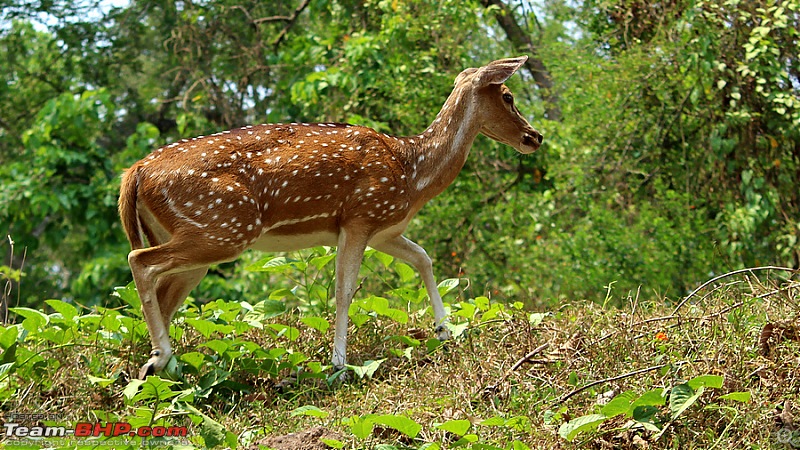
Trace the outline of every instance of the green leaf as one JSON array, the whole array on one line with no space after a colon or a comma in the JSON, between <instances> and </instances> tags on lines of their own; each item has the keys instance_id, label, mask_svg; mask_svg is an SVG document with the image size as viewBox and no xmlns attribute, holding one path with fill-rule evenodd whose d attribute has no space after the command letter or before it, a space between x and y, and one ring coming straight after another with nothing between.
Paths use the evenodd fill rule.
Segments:
<instances>
[{"instance_id":1,"label":"green leaf","mask_svg":"<svg viewBox=\"0 0 800 450\"><path fill-rule=\"evenodd\" d=\"M124 287L115 287L112 295L113 295L121 299L132 308L135 312L141 311L141 302L138 295L134 282L132 282Z\"/></svg>"},{"instance_id":2,"label":"green leaf","mask_svg":"<svg viewBox=\"0 0 800 450\"><path fill-rule=\"evenodd\" d=\"M49 305L54 310L61 315L64 320L71 321L77 314L77 309L72 305L63 301L59 300L52 299L50 300L45 300L45 303Z\"/></svg>"},{"instance_id":3,"label":"green leaf","mask_svg":"<svg viewBox=\"0 0 800 450\"><path fill-rule=\"evenodd\" d=\"M529 316L529 322L531 327L534 328L541 324L543 321L548 315L548 313L531 313Z\"/></svg>"},{"instance_id":4,"label":"green leaf","mask_svg":"<svg viewBox=\"0 0 800 450\"><path fill-rule=\"evenodd\" d=\"M337 449L343 449L345 444L341 441L335 439L321 438L319 440L326 445L332 448Z\"/></svg>"},{"instance_id":5,"label":"green leaf","mask_svg":"<svg viewBox=\"0 0 800 450\"><path fill-rule=\"evenodd\" d=\"M324 419L328 417L331 413L324 411L317 407L312 405L306 405L296 408L290 412L290 417L303 416L310 416Z\"/></svg>"},{"instance_id":6,"label":"green leaf","mask_svg":"<svg viewBox=\"0 0 800 450\"><path fill-rule=\"evenodd\" d=\"M653 423L655 416L659 413L660 409L654 406L650 405L639 405L631 408L631 417L636 421L642 423Z\"/></svg>"},{"instance_id":7,"label":"green leaf","mask_svg":"<svg viewBox=\"0 0 800 450\"><path fill-rule=\"evenodd\" d=\"M287 310L286 305L284 302L271 299L267 299L259 302L254 305L252 311L248 311L245 315L244 320L248 321L261 322L284 314Z\"/></svg>"},{"instance_id":8,"label":"green leaf","mask_svg":"<svg viewBox=\"0 0 800 450\"><path fill-rule=\"evenodd\" d=\"M246 266L245 270L256 272L283 273L295 270L304 271L307 266L305 262L283 256L268 256L250 265Z\"/></svg>"},{"instance_id":9,"label":"green leaf","mask_svg":"<svg viewBox=\"0 0 800 450\"><path fill-rule=\"evenodd\" d=\"M426 348L427 353L431 353L437 350L442 347L445 343L436 338L431 338L425 341Z\"/></svg>"},{"instance_id":10,"label":"green leaf","mask_svg":"<svg viewBox=\"0 0 800 450\"><path fill-rule=\"evenodd\" d=\"M269 300L275 300L273 301L283 300L289 298L296 298L296 296L292 290L287 288L280 288L271 292L269 296Z\"/></svg>"},{"instance_id":11,"label":"green leaf","mask_svg":"<svg viewBox=\"0 0 800 450\"><path fill-rule=\"evenodd\" d=\"M441 450L441 446L437 443L435 442L431 442L423 444L417 449L420 450ZM455 448L453 445L451 448Z\"/></svg>"},{"instance_id":12,"label":"green leaf","mask_svg":"<svg viewBox=\"0 0 800 450\"><path fill-rule=\"evenodd\" d=\"M0 327L0 346L3 350L7 350L10 346L17 342L19 332L17 327L12 325L5 328Z\"/></svg>"},{"instance_id":13,"label":"green leaf","mask_svg":"<svg viewBox=\"0 0 800 450\"><path fill-rule=\"evenodd\" d=\"M664 390L659 388L647 391L634 401L632 402L631 407L632 408L639 406L661 406L665 404L666 400L664 396Z\"/></svg>"},{"instance_id":14,"label":"green leaf","mask_svg":"<svg viewBox=\"0 0 800 450\"><path fill-rule=\"evenodd\" d=\"M488 444L476 443L470 447L470 449L481 450L505 450L504 448L491 445Z\"/></svg>"},{"instance_id":15,"label":"green leaf","mask_svg":"<svg viewBox=\"0 0 800 450\"><path fill-rule=\"evenodd\" d=\"M696 391L686 383L674 386L670 392L669 405L673 420L680 416L683 412L691 406L697 401L704 391L704 387L700 386Z\"/></svg>"},{"instance_id":16,"label":"green leaf","mask_svg":"<svg viewBox=\"0 0 800 450\"><path fill-rule=\"evenodd\" d=\"M744 403L749 402L751 398L751 392L747 391L743 391L739 392L734 392L727 394L719 396L720 399L731 400Z\"/></svg>"},{"instance_id":17,"label":"green leaf","mask_svg":"<svg viewBox=\"0 0 800 450\"><path fill-rule=\"evenodd\" d=\"M378 251L376 251L372 256L380 261L381 263L384 267L388 268L393 261L394 259L393 257L385 253Z\"/></svg>"},{"instance_id":18,"label":"green leaf","mask_svg":"<svg viewBox=\"0 0 800 450\"><path fill-rule=\"evenodd\" d=\"M88 375L87 378L92 384L95 384L101 387L106 387L112 384L116 381L117 378L106 378L96 377L92 375Z\"/></svg>"},{"instance_id":19,"label":"green leaf","mask_svg":"<svg viewBox=\"0 0 800 450\"><path fill-rule=\"evenodd\" d=\"M449 432L459 436L465 435L470 428L472 424L469 420L449 420L441 424L435 426L435 428L441 430Z\"/></svg>"},{"instance_id":20,"label":"green leaf","mask_svg":"<svg viewBox=\"0 0 800 450\"><path fill-rule=\"evenodd\" d=\"M139 389L145 382L144 380L134 379L129 382L127 386L123 390L123 394L128 400L132 400L134 396L138 393Z\"/></svg>"},{"instance_id":21,"label":"green leaf","mask_svg":"<svg viewBox=\"0 0 800 450\"><path fill-rule=\"evenodd\" d=\"M334 260L336 256L335 252L334 254L319 256L315 257L310 260L310 264L318 270L320 270Z\"/></svg>"},{"instance_id":22,"label":"green leaf","mask_svg":"<svg viewBox=\"0 0 800 450\"><path fill-rule=\"evenodd\" d=\"M446 279L442 281L438 284L438 289L441 296L445 296L445 295L458 287L461 279L455 278L449 278L451 279Z\"/></svg>"},{"instance_id":23,"label":"green leaf","mask_svg":"<svg viewBox=\"0 0 800 450\"><path fill-rule=\"evenodd\" d=\"M303 323L311 328L316 330L323 334L327 332L330 327L330 323L326 319L319 317L312 316L310 317L305 317L300 319L302 323Z\"/></svg>"},{"instance_id":24,"label":"green leaf","mask_svg":"<svg viewBox=\"0 0 800 450\"><path fill-rule=\"evenodd\" d=\"M447 323L446 326L450 331L453 339L457 338L464 334L464 333L469 327L469 322L464 322L457 324Z\"/></svg>"},{"instance_id":25,"label":"green leaf","mask_svg":"<svg viewBox=\"0 0 800 450\"><path fill-rule=\"evenodd\" d=\"M702 375L694 378L688 381L687 383L691 388L696 390L700 387L721 388L724 382L724 377L715 375Z\"/></svg>"},{"instance_id":26,"label":"green leaf","mask_svg":"<svg viewBox=\"0 0 800 450\"><path fill-rule=\"evenodd\" d=\"M227 431L222 424L212 419L203 413L202 418L202 422L200 428L200 436L203 438L206 448L213 448L218 446L225 442L227 437Z\"/></svg>"},{"instance_id":27,"label":"green leaf","mask_svg":"<svg viewBox=\"0 0 800 450\"><path fill-rule=\"evenodd\" d=\"M416 274L415 270L407 264L397 261L394 265L395 270L403 283L409 282L415 278Z\"/></svg>"},{"instance_id":28,"label":"green leaf","mask_svg":"<svg viewBox=\"0 0 800 450\"><path fill-rule=\"evenodd\" d=\"M601 423L607 419L607 417L601 414L589 414L591 415L581 416L561 425L558 432L561 437L571 442L579 433L592 431L596 429Z\"/></svg>"},{"instance_id":29,"label":"green leaf","mask_svg":"<svg viewBox=\"0 0 800 450\"><path fill-rule=\"evenodd\" d=\"M193 367L199 371L200 368L205 360L205 355L199 352L190 352L186 353L180 354L179 359L185 363Z\"/></svg>"},{"instance_id":30,"label":"green leaf","mask_svg":"<svg viewBox=\"0 0 800 450\"><path fill-rule=\"evenodd\" d=\"M497 416L495 416L480 422L480 425L485 426L501 426L505 425L506 422L504 418Z\"/></svg>"},{"instance_id":31,"label":"green leaf","mask_svg":"<svg viewBox=\"0 0 800 450\"><path fill-rule=\"evenodd\" d=\"M407 313L401 310L389 307L389 302L386 298L375 296L374 295L362 300L361 306L369 311L373 311L378 314L389 318L399 323L403 324L407 323L409 318Z\"/></svg>"},{"instance_id":32,"label":"green leaf","mask_svg":"<svg viewBox=\"0 0 800 450\"><path fill-rule=\"evenodd\" d=\"M356 312L349 315L351 321L357 329L365 323L372 317L363 313Z\"/></svg>"},{"instance_id":33,"label":"green leaf","mask_svg":"<svg viewBox=\"0 0 800 450\"><path fill-rule=\"evenodd\" d=\"M12 308L8 308L8 310L25 318L22 323L23 328L29 332L34 333L45 326L49 321L49 317L40 311L25 307L14 307Z\"/></svg>"},{"instance_id":34,"label":"green leaf","mask_svg":"<svg viewBox=\"0 0 800 450\"><path fill-rule=\"evenodd\" d=\"M412 347L419 347L421 343L420 341L416 339L409 336L403 335L394 335L396 336L391 336L391 338L407 346Z\"/></svg>"},{"instance_id":35,"label":"green leaf","mask_svg":"<svg viewBox=\"0 0 800 450\"><path fill-rule=\"evenodd\" d=\"M619 394L601 408L601 413L607 417L611 418L621 414L631 414L631 405L634 400L635 396L632 391L626 391L626 392Z\"/></svg>"},{"instance_id":36,"label":"green leaf","mask_svg":"<svg viewBox=\"0 0 800 450\"><path fill-rule=\"evenodd\" d=\"M459 310L451 314L453 315L462 317L466 319L472 319L475 314L477 310L476 306L470 303L465 302L461 302L457 305L459 306Z\"/></svg>"},{"instance_id":37,"label":"green leaf","mask_svg":"<svg viewBox=\"0 0 800 450\"><path fill-rule=\"evenodd\" d=\"M114 311L109 310L105 310L102 318L100 324L105 330L116 332L120 330L121 324L119 317Z\"/></svg>"},{"instance_id":38,"label":"green leaf","mask_svg":"<svg viewBox=\"0 0 800 450\"><path fill-rule=\"evenodd\" d=\"M386 359L380 359L378 360L369 360L364 363L365 364L360 366L352 365L346 365L346 367L354 371L355 374L361 379L365 377L371 378L385 360Z\"/></svg>"},{"instance_id":39,"label":"green leaf","mask_svg":"<svg viewBox=\"0 0 800 450\"><path fill-rule=\"evenodd\" d=\"M225 340L216 339L200 344L200 345L208 348L220 355L224 354L230 346L230 342Z\"/></svg>"},{"instance_id":40,"label":"green leaf","mask_svg":"<svg viewBox=\"0 0 800 450\"><path fill-rule=\"evenodd\" d=\"M511 428L519 432L528 432L531 428L531 424L530 419L526 416L516 416L506 420L506 426Z\"/></svg>"},{"instance_id":41,"label":"green leaf","mask_svg":"<svg viewBox=\"0 0 800 450\"><path fill-rule=\"evenodd\" d=\"M350 420L350 430L353 435L362 440L366 438L371 435L373 426L373 422L369 420L359 417L352 417Z\"/></svg>"},{"instance_id":42,"label":"green leaf","mask_svg":"<svg viewBox=\"0 0 800 450\"><path fill-rule=\"evenodd\" d=\"M463 447L467 446L469 444L473 444L479 441L479 437L475 434L466 434L459 439L450 446L450 448L454 448Z\"/></svg>"},{"instance_id":43,"label":"green leaf","mask_svg":"<svg viewBox=\"0 0 800 450\"><path fill-rule=\"evenodd\" d=\"M414 439L421 431L421 427L418 423L406 416L400 415L377 415L379 416L374 416L370 419L376 424L380 424L394 429Z\"/></svg>"},{"instance_id":44,"label":"green leaf","mask_svg":"<svg viewBox=\"0 0 800 450\"><path fill-rule=\"evenodd\" d=\"M12 369L15 363L13 362L10 362L6 363L0 364L0 377L2 377ZM5 387L0 387L0 389L5 389Z\"/></svg>"},{"instance_id":45,"label":"green leaf","mask_svg":"<svg viewBox=\"0 0 800 450\"><path fill-rule=\"evenodd\" d=\"M180 393L171 390L171 386L179 384L179 382L163 379L157 376L153 376L151 375L139 385L140 390L131 397L128 398L132 401L146 401L153 400L164 401L177 395ZM139 380L133 380L123 392L128 393L135 381L141 381Z\"/></svg>"},{"instance_id":46,"label":"green leaf","mask_svg":"<svg viewBox=\"0 0 800 450\"><path fill-rule=\"evenodd\" d=\"M234 330L234 327L230 325L217 324L209 320L205 319L188 318L184 321L207 339L215 332L219 332L224 335L228 334Z\"/></svg>"},{"instance_id":47,"label":"green leaf","mask_svg":"<svg viewBox=\"0 0 800 450\"><path fill-rule=\"evenodd\" d=\"M279 337L284 337L291 341L295 341L300 335L300 330L294 327L289 326L281 324L271 324L267 326L276 331Z\"/></svg>"}]
</instances>

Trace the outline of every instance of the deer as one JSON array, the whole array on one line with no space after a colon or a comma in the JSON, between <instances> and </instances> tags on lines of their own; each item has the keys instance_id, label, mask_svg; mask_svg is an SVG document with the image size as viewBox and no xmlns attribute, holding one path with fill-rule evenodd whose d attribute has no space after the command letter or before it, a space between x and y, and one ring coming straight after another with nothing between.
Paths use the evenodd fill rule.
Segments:
<instances>
[{"instance_id":1,"label":"deer","mask_svg":"<svg viewBox=\"0 0 800 450\"><path fill-rule=\"evenodd\" d=\"M431 259L423 248L403 235L413 217L426 203L445 190L460 173L478 133L510 146L523 155L538 150L544 137L519 113L510 90L504 83L527 61L527 56L495 60L482 67L465 69L455 78L454 87L432 124L418 136L395 137L363 126L338 123L295 123L254 125L179 141L160 147L122 173L118 207L124 231L132 248L128 260L153 348L138 375L141 380L164 369L173 355L168 331L175 312L214 264L233 261L247 249L268 252L286 252L319 246L336 247L334 291L336 306L331 363L337 371L345 367L349 308L358 286L358 274L367 246L409 263L419 273L432 306L436 336L442 341L450 338L445 309L433 272Z\"/></svg>"}]
</instances>

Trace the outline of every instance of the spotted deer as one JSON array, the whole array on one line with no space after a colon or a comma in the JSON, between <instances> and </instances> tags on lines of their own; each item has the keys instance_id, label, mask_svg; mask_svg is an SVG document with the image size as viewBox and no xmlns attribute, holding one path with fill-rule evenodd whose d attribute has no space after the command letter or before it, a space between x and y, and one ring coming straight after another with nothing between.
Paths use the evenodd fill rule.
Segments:
<instances>
[{"instance_id":1,"label":"spotted deer","mask_svg":"<svg viewBox=\"0 0 800 450\"><path fill-rule=\"evenodd\" d=\"M360 126L331 123L262 124L189 139L162 146L123 173L118 213L132 248L128 258L152 343L150 357L139 373L140 379L164 369L172 354L168 329L175 311L206 274L210 265L234 260L244 251L250 248L268 252L285 252L316 246L337 246L335 283L336 313L332 358L334 368L345 366L349 306L357 287L359 269L367 246L409 262L420 274L433 308L437 337L447 340L446 314L432 270L432 262L423 248L402 235L413 217L430 200L452 183L463 166L475 137L481 133L526 155L538 149L543 138L517 110L511 91L503 84L527 60L527 56L494 61L483 67L466 69L455 78L454 89L431 125L423 133L408 137L395 137Z\"/></svg>"}]
</instances>

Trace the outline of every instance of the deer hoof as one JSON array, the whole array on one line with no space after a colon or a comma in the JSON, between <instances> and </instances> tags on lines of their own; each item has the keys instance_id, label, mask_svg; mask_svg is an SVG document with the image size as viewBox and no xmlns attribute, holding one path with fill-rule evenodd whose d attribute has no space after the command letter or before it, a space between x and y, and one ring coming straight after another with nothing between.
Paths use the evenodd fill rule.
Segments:
<instances>
[{"instance_id":1,"label":"deer hoof","mask_svg":"<svg viewBox=\"0 0 800 450\"><path fill-rule=\"evenodd\" d=\"M138 377L139 379L143 380L150 376L162 371L167 365L170 360L171 355L171 351L162 352L160 349L151 351L149 360L142 367L139 372Z\"/></svg>"},{"instance_id":2,"label":"deer hoof","mask_svg":"<svg viewBox=\"0 0 800 450\"><path fill-rule=\"evenodd\" d=\"M452 334L450 330L444 322L435 328L435 332L438 340L442 341L446 341L452 339Z\"/></svg>"},{"instance_id":3,"label":"deer hoof","mask_svg":"<svg viewBox=\"0 0 800 450\"><path fill-rule=\"evenodd\" d=\"M155 374L154 363L150 362L148 362L141 368L138 375L138 379L143 380L145 380L148 376L153 375Z\"/></svg>"}]
</instances>

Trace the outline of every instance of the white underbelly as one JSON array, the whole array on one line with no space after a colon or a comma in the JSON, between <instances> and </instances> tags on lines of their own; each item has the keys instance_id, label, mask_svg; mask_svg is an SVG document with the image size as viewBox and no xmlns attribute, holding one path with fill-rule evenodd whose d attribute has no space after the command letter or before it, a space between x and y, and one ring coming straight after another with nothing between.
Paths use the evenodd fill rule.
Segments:
<instances>
[{"instance_id":1,"label":"white underbelly","mask_svg":"<svg viewBox=\"0 0 800 450\"><path fill-rule=\"evenodd\" d=\"M338 234L327 231L320 231L320 232L298 235L273 234L267 233L263 235L249 247L256 250L264 252L283 252L294 251L312 247L323 246L337 246Z\"/></svg>"},{"instance_id":2,"label":"white underbelly","mask_svg":"<svg viewBox=\"0 0 800 450\"><path fill-rule=\"evenodd\" d=\"M263 252L287 252L320 246L325 246L334 247L338 245L338 233L327 231L318 231L318 232L296 235L266 233L248 247ZM391 239L402 234L406 227L410 218L408 218L402 222L375 234L368 244L371 246Z\"/></svg>"}]
</instances>

